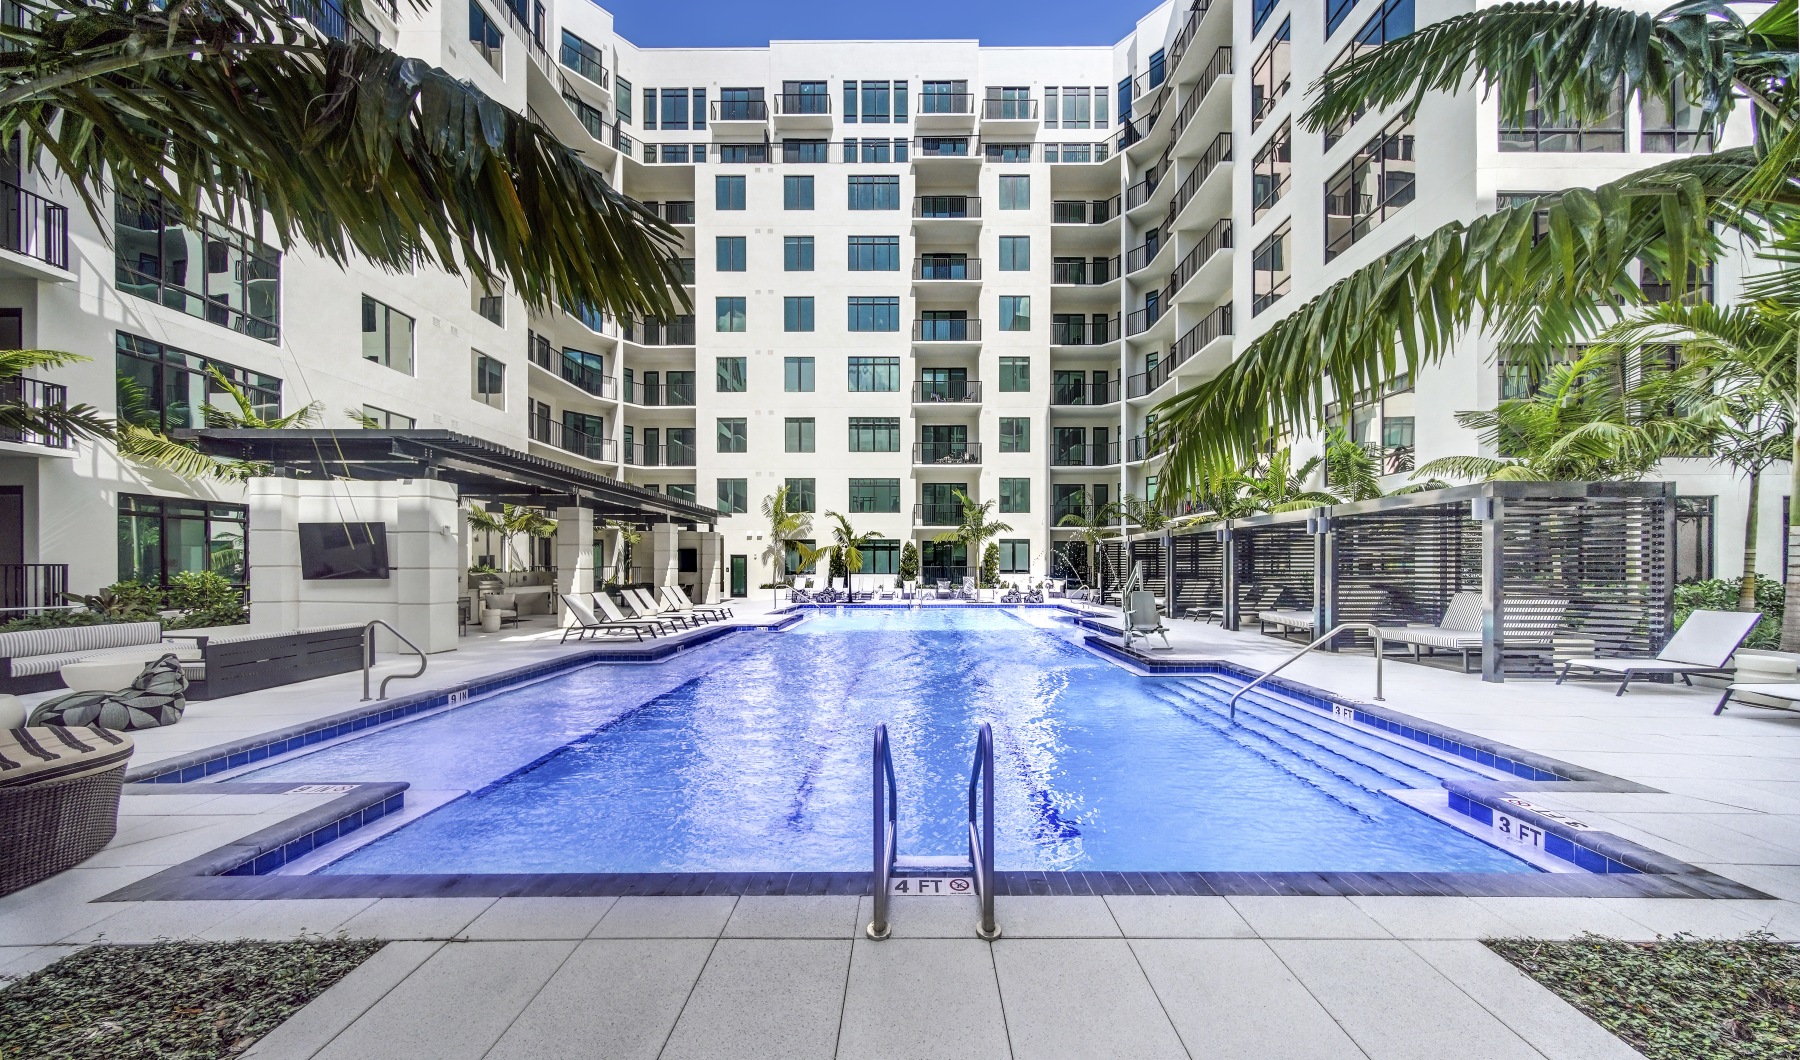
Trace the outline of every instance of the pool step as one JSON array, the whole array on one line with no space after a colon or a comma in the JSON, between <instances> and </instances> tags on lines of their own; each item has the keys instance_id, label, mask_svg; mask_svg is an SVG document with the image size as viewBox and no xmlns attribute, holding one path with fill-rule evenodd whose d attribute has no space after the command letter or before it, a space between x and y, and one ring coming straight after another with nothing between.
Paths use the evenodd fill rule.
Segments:
<instances>
[{"instance_id":1,"label":"pool step","mask_svg":"<svg viewBox=\"0 0 1800 1060\"><path fill-rule=\"evenodd\" d=\"M965 855L932 856L918 855L896 855L893 864L894 875L919 875L930 876L973 875L974 867L969 857Z\"/></svg>"}]
</instances>

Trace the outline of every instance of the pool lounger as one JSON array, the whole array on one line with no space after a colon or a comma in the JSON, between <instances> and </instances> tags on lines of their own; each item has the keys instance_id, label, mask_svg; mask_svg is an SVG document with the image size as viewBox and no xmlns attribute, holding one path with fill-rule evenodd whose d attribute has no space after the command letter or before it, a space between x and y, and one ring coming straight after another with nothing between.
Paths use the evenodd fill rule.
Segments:
<instances>
[{"instance_id":1,"label":"pool lounger","mask_svg":"<svg viewBox=\"0 0 1800 1060\"><path fill-rule=\"evenodd\" d=\"M662 587L661 596L670 609L678 613L697 615L706 621L721 621L732 616L728 608L716 607L709 605L696 605L674 584Z\"/></svg>"},{"instance_id":2,"label":"pool lounger","mask_svg":"<svg viewBox=\"0 0 1800 1060\"><path fill-rule=\"evenodd\" d=\"M672 583L664 590L673 596L675 600L689 607L696 608L705 608L721 614L726 618L734 617L734 611L728 606L723 604L715 605L702 605L694 603L679 583Z\"/></svg>"},{"instance_id":3,"label":"pool lounger","mask_svg":"<svg viewBox=\"0 0 1800 1060\"><path fill-rule=\"evenodd\" d=\"M577 624L564 628L561 642L565 643L571 633L578 634L577 639L584 639L589 632L620 633L631 632L640 643L643 639L644 627L639 623L603 621L597 617L591 607L571 595L562 594L561 598L576 620Z\"/></svg>"},{"instance_id":4,"label":"pool lounger","mask_svg":"<svg viewBox=\"0 0 1800 1060\"><path fill-rule=\"evenodd\" d=\"M1720 699L1713 712L1715 716L1721 713L1738 693L1758 695L1784 701L1786 705L1782 707L1768 707L1768 709L1800 710L1800 683L1774 683L1738 682L1730 685ZM1750 704L1757 706L1769 706L1765 704Z\"/></svg>"},{"instance_id":5,"label":"pool lounger","mask_svg":"<svg viewBox=\"0 0 1800 1060\"><path fill-rule=\"evenodd\" d=\"M1310 611L1288 610L1259 611L1255 617L1262 631L1266 632L1269 626L1280 627L1278 634L1284 636L1292 632L1312 633L1315 627L1314 614Z\"/></svg>"},{"instance_id":6,"label":"pool lounger","mask_svg":"<svg viewBox=\"0 0 1800 1060\"><path fill-rule=\"evenodd\" d=\"M663 607L659 607L642 589L623 589L621 595L639 619L662 621L682 630L694 628L698 625L698 620L684 615L674 613Z\"/></svg>"},{"instance_id":7,"label":"pool lounger","mask_svg":"<svg viewBox=\"0 0 1800 1060\"><path fill-rule=\"evenodd\" d=\"M1558 685L1577 668L1598 674L1620 676L1621 682L1615 695L1622 695L1633 678L1657 674L1679 675L1691 686L1691 674L1723 674L1732 656L1762 618L1758 612L1696 610L1692 612L1660 652L1654 658L1597 658L1566 661L1557 679Z\"/></svg>"},{"instance_id":8,"label":"pool lounger","mask_svg":"<svg viewBox=\"0 0 1800 1060\"><path fill-rule=\"evenodd\" d=\"M595 606L606 621L618 626L634 626L651 631L653 636L674 632L674 625L652 618L627 618L620 610L609 594L603 590L590 594Z\"/></svg>"}]
</instances>

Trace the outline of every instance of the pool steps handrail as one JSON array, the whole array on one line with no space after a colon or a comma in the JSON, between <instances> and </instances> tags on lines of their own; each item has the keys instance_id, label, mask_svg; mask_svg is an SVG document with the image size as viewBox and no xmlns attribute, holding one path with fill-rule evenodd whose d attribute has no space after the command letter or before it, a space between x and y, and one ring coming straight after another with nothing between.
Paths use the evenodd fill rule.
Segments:
<instances>
[{"instance_id":1,"label":"pool steps handrail","mask_svg":"<svg viewBox=\"0 0 1800 1060\"><path fill-rule=\"evenodd\" d=\"M994 767L992 727L984 722L980 727L968 791L968 856L899 856L897 852L897 790L891 756L891 749L885 724L877 724L872 742L873 826L872 918L864 933L876 942L891 937L891 925L888 918L890 882L898 868L918 872L971 873L981 904L976 936L991 941L1001 936L994 915Z\"/></svg>"},{"instance_id":2,"label":"pool steps handrail","mask_svg":"<svg viewBox=\"0 0 1800 1060\"><path fill-rule=\"evenodd\" d=\"M994 762L992 729L990 723L983 722L980 727L968 791L969 816L968 827L970 850L969 862L974 868L981 912L976 931L978 937L991 942L1002 934L995 921L994 904ZM980 785L980 831L977 830L977 781Z\"/></svg>"},{"instance_id":3,"label":"pool steps handrail","mask_svg":"<svg viewBox=\"0 0 1800 1060\"><path fill-rule=\"evenodd\" d=\"M1228 704L1230 719L1235 720L1236 704L1241 697L1285 668L1342 633L1351 630L1364 630L1374 638L1375 685L1374 700L1380 702L1384 700L1382 671L1384 648L1383 638L1380 629L1371 623L1349 622L1339 624L1276 666L1257 677L1234 694Z\"/></svg>"},{"instance_id":4,"label":"pool steps handrail","mask_svg":"<svg viewBox=\"0 0 1800 1060\"><path fill-rule=\"evenodd\" d=\"M891 927L888 922L889 881L893 874L896 851L897 815L897 791L886 724L877 723L873 739L873 834L872 919L866 928L867 937L876 941L890 937Z\"/></svg>"},{"instance_id":5,"label":"pool steps handrail","mask_svg":"<svg viewBox=\"0 0 1800 1060\"><path fill-rule=\"evenodd\" d=\"M376 657L374 634L375 627L380 626L386 629L415 654L419 657L419 668L411 674L392 674L385 676L379 687L379 700L387 699L386 687L394 679L417 679L427 671L428 656L394 627L382 620L372 620L364 626L363 693L362 702L370 701L370 673Z\"/></svg>"}]
</instances>

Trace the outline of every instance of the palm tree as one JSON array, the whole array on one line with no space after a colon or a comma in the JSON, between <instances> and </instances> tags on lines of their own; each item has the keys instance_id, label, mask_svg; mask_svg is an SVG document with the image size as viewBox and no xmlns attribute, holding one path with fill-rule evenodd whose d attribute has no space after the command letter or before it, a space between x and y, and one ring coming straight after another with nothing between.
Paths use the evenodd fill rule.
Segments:
<instances>
[{"instance_id":1,"label":"palm tree","mask_svg":"<svg viewBox=\"0 0 1800 1060\"><path fill-rule=\"evenodd\" d=\"M788 547L808 537L812 531L812 515L787 509L788 486L784 485L762 500L762 513L769 522L768 544L762 555L774 565L776 582L782 582L787 575L786 564Z\"/></svg>"},{"instance_id":2,"label":"palm tree","mask_svg":"<svg viewBox=\"0 0 1800 1060\"><path fill-rule=\"evenodd\" d=\"M876 534L872 532L856 533L844 514L828 510L825 515L836 522L831 531L833 539L831 544L816 548L801 542L797 546L803 568L810 568L822 557L827 560L827 576L834 578L838 576L836 571L840 569L847 575L859 573L863 566L862 548L876 539Z\"/></svg>"},{"instance_id":3,"label":"palm tree","mask_svg":"<svg viewBox=\"0 0 1800 1060\"><path fill-rule=\"evenodd\" d=\"M1126 493L1121 499L1120 513L1128 524L1137 526L1140 533L1149 534L1156 533L1166 528L1170 520L1170 515L1162 506L1147 499Z\"/></svg>"},{"instance_id":4,"label":"palm tree","mask_svg":"<svg viewBox=\"0 0 1800 1060\"><path fill-rule=\"evenodd\" d=\"M612 315L670 317L686 308L675 232L645 208L613 189L600 173L542 128L442 70L361 39L363 0L340 0L351 40L332 39L297 18L315 7L281 0L17 0L27 17L0 27L0 139L23 133L32 163L44 152L98 220L111 190L146 188L192 215L204 205L223 218L242 216L260 232L265 215L284 246L304 245L338 263L357 256L397 273L428 265L516 292L537 310L585 305Z\"/></svg>"},{"instance_id":5,"label":"palm tree","mask_svg":"<svg viewBox=\"0 0 1800 1060\"><path fill-rule=\"evenodd\" d=\"M642 539L643 531L636 525L618 519L607 519L598 527L601 531L616 535L616 544L613 549L609 565L614 572L613 580L623 580L628 577L632 550Z\"/></svg>"},{"instance_id":6,"label":"palm tree","mask_svg":"<svg viewBox=\"0 0 1800 1060\"><path fill-rule=\"evenodd\" d=\"M516 560L518 569L529 569L529 562L514 548L513 540L520 536L542 538L551 536L556 532L557 522L535 510L507 503L501 505L501 512L495 513L480 505L469 508L468 521L472 529L477 532L500 535L505 556L505 570L512 571Z\"/></svg>"},{"instance_id":7,"label":"palm tree","mask_svg":"<svg viewBox=\"0 0 1800 1060\"><path fill-rule=\"evenodd\" d=\"M269 473L269 465L259 462L222 459L202 453L196 444L172 438L151 424L156 421L147 393L134 379L119 377L119 404L122 421L116 425L114 438L120 456L129 461L191 479L209 478L236 483ZM264 416L243 390L215 366L209 367L209 401L198 410L207 428L251 430L299 429L316 426L322 419L324 403L316 401L286 415ZM228 407L215 406L210 399L215 392L231 399Z\"/></svg>"},{"instance_id":8,"label":"palm tree","mask_svg":"<svg viewBox=\"0 0 1800 1060\"><path fill-rule=\"evenodd\" d=\"M1250 469L1238 474L1237 480L1243 491L1242 499L1247 511L1284 512L1337 503L1341 499L1327 492L1309 489L1306 484L1324 460L1318 456L1310 457L1296 467L1291 447L1284 447L1261 457Z\"/></svg>"},{"instance_id":9,"label":"palm tree","mask_svg":"<svg viewBox=\"0 0 1800 1060\"><path fill-rule=\"evenodd\" d=\"M997 502L990 500L977 504L960 489L954 495L962 510L961 521L957 527L935 535L933 540L940 543L959 543L964 545L971 563L980 563L986 542L1002 533L1010 532L1013 528L1010 524L989 520Z\"/></svg>"},{"instance_id":10,"label":"palm tree","mask_svg":"<svg viewBox=\"0 0 1800 1060\"><path fill-rule=\"evenodd\" d=\"M73 406L41 406L25 401L22 389L15 395L9 389L0 400L0 431L15 436L69 437L90 440L113 437L115 425L86 403ZM0 350L0 387L8 380L22 379L26 371L59 367L89 359L56 350Z\"/></svg>"}]
</instances>

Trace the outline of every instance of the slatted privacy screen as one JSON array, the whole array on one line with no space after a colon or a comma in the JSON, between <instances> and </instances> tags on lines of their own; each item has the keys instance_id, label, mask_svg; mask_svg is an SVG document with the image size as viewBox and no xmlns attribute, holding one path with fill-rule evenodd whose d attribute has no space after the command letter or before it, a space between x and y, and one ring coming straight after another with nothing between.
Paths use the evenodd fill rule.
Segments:
<instances>
[{"instance_id":1,"label":"slatted privacy screen","mask_svg":"<svg viewBox=\"0 0 1800 1060\"><path fill-rule=\"evenodd\" d=\"M1114 539L1102 543L1099 550L1101 561L1090 584L1099 590L1104 600L1108 594L1117 593L1130 573L1125 556L1125 542Z\"/></svg>"},{"instance_id":2,"label":"slatted privacy screen","mask_svg":"<svg viewBox=\"0 0 1800 1060\"><path fill-rule=\"evenodd\" d=\"M1481 523L1470 518L1468 502L1346 516L1333 520L1335 564L1331 583L1331 623L1368 622L1384 626L1439 622L1456 592L1481 592ZM1368 635L1358 632L1338 641L1338 646L1368 645Z\"/></svg>"},{"instance_id":3,"label":"slatted privacy screen","mask_svg":"<svg viewBox=\"0 0 1800 1060\"><path fill-rule=\"evenodd\" d=\"M1211 530L1176 536L1173 541L1173 588L1169 611L1171 615L1184 616L1190 608L1219 611L1223 605L1224 563L1225 547L1215 532Z\"/></svg>"},{"instance_id":4,"label":"slatted privacy screen","mask_svg":"<svg viewBox=\"0 0 1800 1060\"><path fill-rule=\"evenodd\" d=\"M1158 537L1135 540L1130 543L1130 561L1125 572L1128 578L1131 565L1141 565L1146 588L1158 596L1166 597L1168 589L1166 552L1164 538Z\"/></svg>"},{"instance_id":5,"label":"slatted privacy screen","mask_svg":"<svg viewBox=\"0 0 1800 1060\"><path fill-rule=\"evenodd\" d=\"M1311 610L1314 605L1315 594L1316 542L1303 523L1238 527L1235 531L1235 583L1240 622L1247 621L1250 614L1259 610Z\"/></svg>"}]
</instances>

